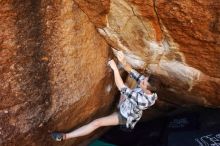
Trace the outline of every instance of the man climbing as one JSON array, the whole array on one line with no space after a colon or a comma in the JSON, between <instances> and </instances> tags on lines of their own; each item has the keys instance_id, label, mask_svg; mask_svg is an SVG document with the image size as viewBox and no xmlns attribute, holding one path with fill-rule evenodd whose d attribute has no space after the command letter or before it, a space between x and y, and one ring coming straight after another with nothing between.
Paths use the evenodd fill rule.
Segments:
<instances>
[{"instance_id":1,"label":"man climbing","mask_svg":"<svg viewBox=\"0 0 220 146\"><path fill-rule=\"evenodd\" d=\"M143 111L154 104L157 98L157 94L155 92L156 88L154 87L148 82L149 78L139 74L138 72L131 68L131 67L127 62L123 53L119 51L117 57L119 61L122 65L123 67L130 75L133 78L137 81L137 87L133 89L128 88L124 83L121 77L118 69L114 60L110 60L108 63L109 67L110 66L114 73L114 77L115 81L117 87L121 93L121 95L118 107L118 111L115 112L110 115L100 118L96 119L88 124L85 125L79 128L68 133L53 132L51 135L54 140L59 141L82 136L90 134L92 132L98 128L104 126L122 125L126 125L127 128L129 128L133 129L135 125L140 119Z\"/></svg>"}]
</instances>

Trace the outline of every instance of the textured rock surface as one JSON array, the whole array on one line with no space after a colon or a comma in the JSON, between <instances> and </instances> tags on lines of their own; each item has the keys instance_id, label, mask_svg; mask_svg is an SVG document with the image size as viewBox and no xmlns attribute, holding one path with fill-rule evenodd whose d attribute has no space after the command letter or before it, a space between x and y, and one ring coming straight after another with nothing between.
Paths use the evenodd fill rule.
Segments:
<instances>
[{"instance_id":1,"label":"textured rock surface","mask_svg":"<svg viewBox=\"0 0 220 146\"><path fill-rule=\"evenodd\" d=\"M0 56L0 97L1 101L0 106L0 145L54 145L48 136L48 131L53 130L68 130L88 120L95 116L100 116L109 112L109 108L113 100L114 90L112 79L112 75L106 66L106 62L109 56L109 48L106 42L97 32L94 26L85 15L72 0L60 1L28 1L1 1L0 20L1 43ZM74 141L68 141L66 144L74 143Z\"/></svg>"},{"instance_id":2,"label":"textured rock surface","mask_svg":"<svg viewBox=\"0 0 220 146\"><path fill-rule=\"evenodd\" d=\"M220 83L220 12L220 0L185 0L179 1L169 0L98 0L38 0L2 0L0 4L0 80L0 145L31 145L36 146L43 145L76 145L87 139L91 138L91 136L75 139L62 143L55 143L50 140L47 133L53 130L67 131L95 118L110 113L116 90L113 81L112 75L106 66L106 62L111 56L111 47L117 50L123 50L128 61L136 68L144 72L147 70L152 72L153 76L161 81L161 87L159 91L160 99L151 111L145 113L148 117L162 114L176 107L196 105L219 107L220 103L219 89Z\"/></svg>"},{"instance_id":3,"label":"textured rock surface","mask_svg":"<svg viewBox=\"0 0 220 146\"><path fill-rule=\"evenodd\" d=\"M219 15L220 2L216 0L208 1L203 1L191 0L177 2L164 0L160 1L155 1L133 0L129 1L119 0L112 0L110 4L110 9L109 13L106 17L106 26L98 29L99 31L113 47L123 51L127 54L127 58L134 67L150 70L155 75L162 81L162 88L160 91L160 95L171 101L183 105L196 104L206 106L219 106L220 102L220 99L218 87L220 83L219 75L220 55ZM175 97L175 100L168 98L170 97Z\"/></svg>"}]
</instances>

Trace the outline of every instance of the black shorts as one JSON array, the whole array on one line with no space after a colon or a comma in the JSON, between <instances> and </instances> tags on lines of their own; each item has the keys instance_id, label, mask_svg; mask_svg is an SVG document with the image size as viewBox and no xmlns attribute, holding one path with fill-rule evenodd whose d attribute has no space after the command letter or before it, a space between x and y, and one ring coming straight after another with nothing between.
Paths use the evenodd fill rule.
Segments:
<instances>
[{"instance_id":1,"label":"black shorts","mask_svg":"<svg viewBox=\"0 0 220 146\"><path fill-rule=\"evenodd\" d=\"M119 112L121 111L117 111L118 116L119 120L119 124L122 125L126 125L127 119Z\"/></svg>"}]
</instances>

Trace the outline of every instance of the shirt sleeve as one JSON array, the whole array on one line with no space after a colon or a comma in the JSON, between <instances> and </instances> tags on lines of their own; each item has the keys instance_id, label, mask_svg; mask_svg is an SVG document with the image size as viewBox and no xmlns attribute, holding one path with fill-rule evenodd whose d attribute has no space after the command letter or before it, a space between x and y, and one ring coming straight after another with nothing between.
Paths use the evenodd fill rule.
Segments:
<instances>
[{"instance_id":1,"label":"shirt sleeve","mask_svg":"<svg viewBox=\"0 0 220 146\"><path fill-rule=\"evenodd\" d=\"M140 81L144 79L145 77L146 76L142 75L135 70L133 68L130 73L130 77L131 77L136 80L139 85Z\"/></svg>"}]
</instances>

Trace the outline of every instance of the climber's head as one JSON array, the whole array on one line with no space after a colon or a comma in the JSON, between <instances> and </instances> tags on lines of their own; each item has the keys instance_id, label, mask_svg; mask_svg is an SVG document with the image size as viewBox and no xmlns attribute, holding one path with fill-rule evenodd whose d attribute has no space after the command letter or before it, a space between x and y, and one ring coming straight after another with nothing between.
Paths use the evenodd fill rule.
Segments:
<instances>
[{"instance_id":1,"label":"climber's head","mask_svg":"<svg viewBox=\"0 0 220 146\"><path fill-rule=\"evenodd\" d=\"M153 93L156 92L157 88L157 87L153 80L151 79L153 78L150 78L146 77L145 79L140 82L140 87L145 91L149 90Z\"/></svg>"}]
</instances>

